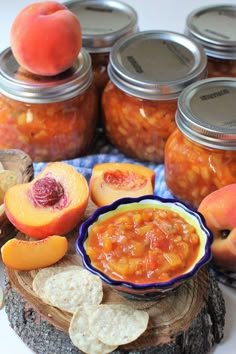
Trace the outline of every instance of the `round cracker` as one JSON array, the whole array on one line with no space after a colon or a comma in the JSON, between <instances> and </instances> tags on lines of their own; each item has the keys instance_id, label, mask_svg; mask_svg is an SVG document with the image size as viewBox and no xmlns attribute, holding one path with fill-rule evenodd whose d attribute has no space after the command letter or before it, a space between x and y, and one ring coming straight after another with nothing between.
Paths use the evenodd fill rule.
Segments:
<instances>
[{"instance_id":1,"label":"round cracker","mask_svg":"<svg viewBox=\"0 0 236 354\"><path fill-rule=\"evenodd\" d=\"M70 338L73 343L77 348L85 353L99 354L103 353L104 354L109 353L115 350L118 346L113 346L107 345L102 342L96 337L95 332L89 330L89 319L92 313L96 310L97 306L89 304L85 304L79 307L76 311L72 317L69 328L69 334Z\"/></svg>"},{"instance_id":2,"label":"round cracker","mask_svg":"<svg viewBox=\"0 0 236 354\"><path fill-rule=\"evenodd\" d=\"M0 285L0 310L4 305L4 293L2 288Z\"/></svg>"},{"instance_id":3,"label":"round cracker","mask_svg":"<svg viewBox=\"0 0 236 354\"><path fill-rule=\"evenodd\" d=\"M104 343L108 345L117 345L117 346L129 343L135 340L146 330L148 323L149 318L149 314L145 311L136 309L131 306L123 304L100 304L93 312L90 317L90 330L94 333L96 333L97 338Z\"/></svg>"},{"instance_id":4,"label":"round cracker","mask_svg":"<svg viewBox=\"0 0 236 354\"><path fill-rule=\"evenodd\" d=\"M45 282L43 289L43 301L64 311L69 312L73 314L78 307L79 306L85 303L95 304L99 304L102 300L103 294L102 282L100 278L94 275L83 269L79 271L72 269L54 275L48 278Z\"/></svg>"},{"instance_id":5,"label":"round cracker","mask_svg":"<svg viewBox=\"0 0 236 354\"><path fill-rule=\"evenodd\" d=\"M63 266L55 265L48 267L39 269L34 277L32 284L32 287L35 292L40 298L44 297L44 285L47 279L50 277L62 272L73 269L76 270L83 270L83 268L78 265L65 265Z\"/></svg>"}]
</instances>

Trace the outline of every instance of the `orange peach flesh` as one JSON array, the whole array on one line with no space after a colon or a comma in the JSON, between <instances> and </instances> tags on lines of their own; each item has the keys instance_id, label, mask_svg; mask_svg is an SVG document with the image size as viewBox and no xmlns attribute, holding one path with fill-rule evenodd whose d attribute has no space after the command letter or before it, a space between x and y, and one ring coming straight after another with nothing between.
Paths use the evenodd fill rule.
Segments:
<instances>
[{"instance_id":1,"label":"orange peach flesh","mask_svg":"<svg viewBox=\"0 0 236 354\"><path fill-rule=\"evenodd\" d=\"M2 259L5 265L10 268L18 270L31 270L49 266L55 263L61 259L66 253L68 248L68 242L66 238L58 235L53 235L42 240L34 241L29 241L14 239L9 240L2 246L1 251L2 255Z\"/></svg>"},{"instance_id":2,"label":"orange peach flesh","mask_svg":"<svg viewBox=\"0 0 236 354\"><path fill-rule=\"evenodd\" d=\"M89 185L91 198L97 206L101 206L109 204L122 197L136 197L149 194L153 194L155 179L155 173L151 169L138 165L122 163L105 163L97 165L93 168L92 174ZM109 177L111 178L111 182L109 181ZM108 179L105 178L108 174Z\"/></svg>"},{"instance_id":3,"label":"orange peach flesh","mask_svg":"<svg viewBox=\"0 0 236 354\"><path fill-rule=\"evenodd\" d=\"M6 192L4 201L7 216L14 226L22 232L30 236L38 238L43 238L55 234L61 235L67 233L73 229L81 219L84 213L88 203L89 192L87 182L84 177L75 170L72 166L58 162L55 162L47 165L41 173L30 183L15 185ZM64 189L65 196L64 201L62 206L44 207L37 205L32 197L31 191L33 183L37 180L46 176L53 177L61 183Z\"/></svg>"}]
</instances>

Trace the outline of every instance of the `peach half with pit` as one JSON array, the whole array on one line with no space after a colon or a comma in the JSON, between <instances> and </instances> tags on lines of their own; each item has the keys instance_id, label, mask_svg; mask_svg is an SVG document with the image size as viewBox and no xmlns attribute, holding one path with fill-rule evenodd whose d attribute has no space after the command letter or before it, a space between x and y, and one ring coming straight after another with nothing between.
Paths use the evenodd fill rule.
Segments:
<instances>
[{"instance_id":1,"label":"peach half with pit","mask_svg":"<svg viewBox=\"0 0 236 354\"><path fill-rule=\"evenodd\" d=\"M127 197L137 197L149 194L153 194L155 183L155 172L150 168L135 164L118 162L115 163L109 162L95 165L93 169L89 184L90 196L93 202L100 207L111 203L120 198Z\"/></svg>"},{"instance_id":2,"label":"peach half with pit","mask_svg":"<svg viewBox=\"0 0 236 354\"><path fill-rule=\"evenodd\" d=\"M213 232L214 238L212 246L213 261L218 267L228 271L236 272L236 183L234 183L223 187L211 193L204 198L200 204L198 210L204 217L209 228Z\"/></svg>"},{"instance_id":3,"label":"peach half with pit","mask_svg":"<svg viewBox=\"0 0 236 354\"><path fill-rule=\"evenodd\" d=\"M18 63L25 69L37 75L49 76L56 75L64 71L70 67L76 59L81 49L82 43L81 25L76 16L64 5L56 1L44 1L31 4L22 9L15 18L11 27L10 36L11 48L14 56Z\"/></svg>"},{"instance_id":4,"label":"peach half with pit","mask_svg":"<svg viewBox=\"0 0 236 354\"><path fill-rule=\"evenodd\" d=\"M87 207L89 194L88 184L84 176L71 165L64 162L52 162L47 164L44 168L30 183L18 184L9 188L6 193L4 199L6 214L10 222L20 231L28 236L41 239L53 235L63 235L73 230L80 221Z\"/></svg>"}]
</instances>

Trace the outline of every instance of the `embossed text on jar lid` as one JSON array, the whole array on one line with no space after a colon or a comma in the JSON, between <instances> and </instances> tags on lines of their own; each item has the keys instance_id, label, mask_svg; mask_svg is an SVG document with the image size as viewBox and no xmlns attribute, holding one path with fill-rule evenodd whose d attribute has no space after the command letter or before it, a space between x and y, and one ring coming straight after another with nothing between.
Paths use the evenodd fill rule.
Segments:
<instances>
[{"instance_id":1,"label":"embossed text on jar lid","mask_svg":"<svg viewBox=\"0 0 236 354\"><path fill-rule=\"evenodd\" d=\"M15 59L10 48L8 48L0 54L0 92L6 96L19 101L30 103L44 103L57 102L72 98L84 92L90 85L92 81L92 76L91 59L89 53L83 48L73 65L73 66L61 74L53 76L42 76L34 75L29 72L22 69Z\"/></svg>"},{"instance_id":2,"label":"embossed text on jar lid","mask_svg":"<svg viewBox=\"0 0 236 354\"><path fill-rule=\"evenodd\" d=\"M204 146L226 150L236 150L236 79L230 78L214 78L212 79L207 79L194 83L185 89L180 95L178 101L178 108L176 114L176 122L178 127L186 137Z\"/></svg>"},{"instance_id":3,"label":"embossed text on jar lid","mask_svg":"<svg viewBox=\"0 0 236 354\"><path fill-rule=\"evenodd\" d=\"M215 6L202 7L193 11L187 16L186 23L185 33L199 42L204 48L207 55L213 57L221 59L236 59L236 5L217 5Z\"/></svg>"},{"instance_id":4,"label":"embossed text on jar lid","mask_svg":"<svg viewBox=\"0 0 236 354\"><path fill-rule=\"evenodd\" d=\"M114 46L110 54L108 69L108 73L111 80L115 85L128 94L141 98L154 100L165 99L175 99L184 88L193 82L206 77L207 71L207 59L205 54L203 48L186 36L178 33L165 31L142 31L133 34L119 40Z\"/></svg>"},{"instance_id":5,"label":"embossed text on jar lid","mask_svg":"<svg viewBox=\"0 0 236 354\"><path fill-rule=\"evenodd\" d=\"M63 4L66 6L76 15L80 22L82 30L83 47L87 49L90 52L109 52L116 41L126 35L137 32L138 28L138 19L136 11L130 6L122 2L114 0L73 0L71 1L67 1Z\"/></svg>"}]
</instances>

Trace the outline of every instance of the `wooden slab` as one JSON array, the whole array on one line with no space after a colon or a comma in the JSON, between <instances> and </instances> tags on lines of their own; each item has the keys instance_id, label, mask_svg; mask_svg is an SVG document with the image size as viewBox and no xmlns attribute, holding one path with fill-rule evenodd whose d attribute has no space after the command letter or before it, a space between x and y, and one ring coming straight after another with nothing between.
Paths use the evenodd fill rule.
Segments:
<instances>
[{"instance_id":1,"label":"wooden slab","mask_svg":"<svg viewBox=\"0 0 236 354\"><path fill-rule=\"evenodd\" d=\"M148 327L144 334L133 342L118 348L115 353L174 353L208 353L214 345L222 340L224 331L225 306L223 297L217 282L206 266L199 271L197 275L171 294L154 301L131 301L104 284L104 292L103 303L127 303L138 309L145 309L149 314L150 318ZM6 275L8 284L6 294L6 310L10 324L28 346L37 354L58 353L63 354L81 352L73 346L68 335L68 328L72 315L46 304L32 291L32 281L37 271L25 272L7 269ZM66 264L81 264L81 258L76 254L74 245L79 231L75 231L68 236L70 247L67 255L62 261ZM17 237L23 237L19 233Z\"/></svg>"}]
</instances>

